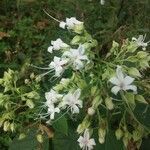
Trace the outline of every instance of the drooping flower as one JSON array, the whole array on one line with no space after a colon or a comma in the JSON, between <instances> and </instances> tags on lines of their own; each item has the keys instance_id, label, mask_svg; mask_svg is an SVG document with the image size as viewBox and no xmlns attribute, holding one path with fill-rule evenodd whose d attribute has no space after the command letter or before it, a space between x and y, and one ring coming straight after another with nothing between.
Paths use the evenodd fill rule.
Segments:
<instances>
[{"instance_id":1,"label":"drooping flower","mask_svg":"<svg viewBox=\"0 0 150 150\"><path fill-rule=\"evenodd\" d=\"M62 21L60 22L59 26L64 29L66 28L69 29L75 29L73 28L77 25L83 25L83 22L79 21L74 17L70 17L72 18L66 18L66 22Z\"/></svg>"},{"instance_id":2,"label":"drooping flower","mask_svg":"<svg viewBox=\"0 0 150 150\"><path fill-rule=\"evenodd\" d=\"M124 76L124 75L121 69L121 66L117 66L116 72L116 76L111 78L109 81L113 84L115 85L111 90L111 92L115 94L115 95L121 90L125 90L123 91L130 90L131 90L135 92L137 91L137 87L135 85L131 85L131 84L134 80L135 79L129 76Z\"/></svg>"},{"instance_id":3,"label":"drooping flower","mask_svg":"<svg viewBox=\"0 0 150 150\"><path fill-rule=\"evenodd\" d=\"M73 68L76 70L79 70L83 68L84 67L84 63L85 61L89 62L89 60L87 56L85 54L85 50L83 46L81 45L77 48L79 49L70 49L70 51L68 51L64 52L63 56L69 58L71 63L73 64Z\"/></svg>"},{"instance_id":4,"label":"drooping flower","mask_svg":"<svg viewBox=\"0 0 150 150\"><path fill-rule=\"evenodd\" d=\"M78 98L80 98L81 91L82 90L78 89L76 91L72 93L73 92L70 92L66 95L63 97L63 100L61 104L62 109L64 107L68 107L74 115L74 113L79 113L79 107L82 108L82 101Z\"/></svg>"},{"instance_id":5,"label":"drooping flower","mask_svg":"<svg viewBox=\"0 0 150 150\"><path fill-rule=\"evenodd\" d=\"M56 103L64 96L62 94L58 94L55 90L51 89L50 91L45 93L46 103L44 104L48 107L49 107L55 103Z\"/></svg>"},{"instance_id":6,"label":"drooping flower","mask_svg":"<svg viewBox=\"0 0 150 150\"><path fill-rule=\"evenodd\" d=\"M54 59L49 65L50 68L55 70L55 76L60 76L64 70L64 67L63 66L67 64L68 60L67 59L63 59L55 56Z\"/></svg>"},{"instance_id":7,"label":"drooping flower","mask_svg":"<svg viewBox=\"0 0 150 150\"><path fill-rule=\"evenodd\" d=\"M55 41L51 41L51 45L53 45L48 47L48 52L52 53L54 49L55 50L58 50L69 47L70 46L65 43L59 38Z\"/></svg>"},{"instance_id":8,"label":"drooping flower","mask_svg":"<svg viewBox=\"0 0 150 150\"><path fill-rule=\"evenodd\" d=\"M137 38L134 37L133 36L132 41L136 42L136 43L138 47L142 47L143 50L146 50L146 48L148 45L149 42L150 44L150 41L146 42L144 42L144 41L146 37L146 35L142 36L144 35L139 35L139 37Z\"/></svg>"},{"instance_id":9,"label":"drooping flower","mask_svg":"<svg viewBox=\"0 0 150 150\"><path fill-rule=\"evenodd\" d=\"M50 105L48 108L48 114L50 114L50 118L51 120L54 119L55 113L59 113L60 111L61 110L57 107L54 107L54 105Z\"/></svg>"},{"instance_id":10,"label":"drooping flower","mask_svg":"<svg viewBox=\"0 0 150 150\"><path fill-rule=\"evenodd\" d=\"M83 136L80 136L78 140L77 140L79 143L80 148L83 150L92 150L94 145L96 145L95 141L92 137L92 139L90 139L89 131L90 130L86 129Z\"/></svg>"}]
</instances>

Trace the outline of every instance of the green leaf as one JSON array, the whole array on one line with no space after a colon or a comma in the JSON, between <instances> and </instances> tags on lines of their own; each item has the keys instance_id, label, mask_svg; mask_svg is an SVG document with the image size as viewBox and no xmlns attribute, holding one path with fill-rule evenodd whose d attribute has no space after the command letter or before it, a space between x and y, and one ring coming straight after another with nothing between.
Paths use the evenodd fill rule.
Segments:
<instances>
[{"instance_id":1,"label":"green leaf","mask_svg":"<svg viewBox=\"0 0 150 150\"><path fill-rule=\"evenodd\" d=\"M57 150L80 150L77 140L79 137L79 135L75 132L77 131L72 131L74 130L70 129L68 135L66 135L56 132L54 137L53 140L53 146L54 148L52 149Z\"/></svg>"},{"instance_id":2,"label":"green leaf","mask_svg":"<svg viewBox=\"0 0 150 150\"><path fill-rule=\"evenodd\" d=\"M147 104L148 104L144 97L141 95L137 95L135 96L135 100L136 100L142 103Z\"/></svg>"},{"instance_id":3,"label":"green leaf","mask_svg":"<svg viewBox=\"0 0 150 150\"><path fill-rule=\"evenodd\" d=\"M58 132L60 132L66 135L68 135L68 127L67 118L66 120L65 116L64 116L59 119L54 123L53 124L53 128Z\"/></svg>"},{"instance_id":4,"label":"green leaf","mask_svg":"<svg viewBox=\"0 0 150 150\"><path fill-rule=\"evenodd\" d=\"M9 149L10 150L35 150L41 148L44 150L49 150L49 144L48 137L47 139L45 135L44 141L43 143L39 143L36 138L37 130L38 129L34 129L32 130L28 133L26 137L21 140L20 141L17 137L15 138L14 138L13 142L10 144Z\"/></svg>"},{"instance_id":5,"label":"green leaf","mask_svg":"<svg viewBox=\"0 0 150 150\"><path fill-rule=\"evenodd\" d=\"M138 120L138 121L148 128L150 129L150 109L149 105L141 103L137 103L137 104L134 110L134 114L135 116Z\"/></svg>"}]
</instances>

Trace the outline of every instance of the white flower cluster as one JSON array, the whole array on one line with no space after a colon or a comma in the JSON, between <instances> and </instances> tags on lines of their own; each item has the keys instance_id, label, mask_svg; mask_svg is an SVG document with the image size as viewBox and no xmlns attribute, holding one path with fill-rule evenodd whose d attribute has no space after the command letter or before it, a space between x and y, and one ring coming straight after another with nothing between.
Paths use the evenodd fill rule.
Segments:
<instances>
[{"instance_id":1,"label":"white flower cluster","mask_svg":"<svg viewBox=\"0 0 150 150\"><path fill-rule=\"evenodd\" d=\"M55 76L57 77L61 76L65 69L69 68L67 67L71 67L75 70L79 70L83 69L85 64L90 62L89 61L89 60L86 54L85 53L85 49L83 45L78 45L80 46L76 49L69 48L71 47L65 43L60 39L60 38L55 41L53 41L51 42L52 46L48 47L48 52L52 53L53 51L62 49L64 50L64 54L63 52L62 57L59 57L55 56L53 60L49 65L49 68L54 71L55 71Z\"/></svg>"},{"instance_id":2,"label":"white flower cluster","mask_svg":"<svg viewBox=\"0 0 150 150\"><path fill-rule=\"evenodd\" d=\"M55 91L56 90L51 89L50 91L45 93L45 96L46 100L45 105L48 109L48 110L47 114L50 115L50 120L53 120L55 115L55 113L59 113L61 109L63 109L61 110L67 109L68 112L70 110L72 114L79 113L79 108L82 108L82 101L79 99L81 94L81 90L79 89L75 90L74 92L70 92L66 94L60 94Z\"/></svg>"}]
</instances>

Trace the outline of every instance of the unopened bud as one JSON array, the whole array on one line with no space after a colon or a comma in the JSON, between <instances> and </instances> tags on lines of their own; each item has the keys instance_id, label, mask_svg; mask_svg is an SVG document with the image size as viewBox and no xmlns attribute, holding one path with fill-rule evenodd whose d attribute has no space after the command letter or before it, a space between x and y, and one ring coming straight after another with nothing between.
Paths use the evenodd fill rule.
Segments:
<instances>
[{"instance_id":1,"label":"unopened bud","mask_svg":"<svg viewBox=\"0 0 150 150\"><path fill-rule=\"evenodd\" d=\"M8 131L10 128L10 123L11 122L5 121L3 126L3 130L6 131Z\"/></svg>"},{"instance_id":2,"label":"unopened bud","mask_svg":"<svg viewBox=\"0 0 150 150\"><path fill-rule=\"evenodd\" d=\"M37 141L40 143L43 143L43 136L40 134L39 134L35 137L37 137Z\"/></svg>"},{"instance_id":3,"label":"unopened bud","mask_svg":"<svg viewBox=\"0 0 150 150\"><path fill-rule=\"evenodd\" d=\"M31 79L34 79L35 76L34 73L31 73L30 76Z\"/></svg>"},{"instance_id":4,"label":"unopened bud","mask_svg":"<svg viewBox=\"0 0 150 150\"><path fill-rule=\"evenodd\" d=\"M98 133L99 138L99 142L102 144L105 142L106 130L107 129L99 128Z\"/></svg>"},{"instance_id":5,"label":"unopened bud","mask_svg":"<svg viewBox=\"0 0 150 150\"><path fill-rule=\"evenodd\" d=\"M26 136L26 134L22 133L20 134L18 139L21 140L25 138Z\"/></svg>"},{"instance_id":6,"label":"unopened bud","mask_svg":"<svg viewBox=\"0 0 150 150\"><path fill-rule=\"evenodd\" d=\"M29 99L26 101L26 105L30 108L32 108L30 109L34 108L35 105L34 104L32 100Z\"/></svg>"},{"instance_id":7,"label":"unopened bud","mask_svg":"<svg viewBox=\"0 0 150 150\"><path fill-rule=\"evenodd\" d=\"M41 77L39 76L38 75L35 79L35 80L37 83L41 81Z\"/></svg>"},{"instance_id":8,"label":"unopened bud","mask_svg":"<svg viewBox=\"0 0 150 150\"><path fill-rule=\"evenodd\" d=\"M25 84L29 84L30 82L30 80L29 79L25 79L24 83L25 81Z\"/></svg>"},{"instance_id":9,"label":"unopened bud","mask_svg":"<svg viewBox=\"0 0 150 150\"><path fill-rule=\"evenodd\" d=\"M111 98L109 97L108 96L105 100L105 104L108 109L111 110L114 108L114 105Z\"/></svg>"},{"instance_id":10,"label":"unopened bud","mask_svg":"<svg viewBox=\"0 0 150 150\"><path fill-rule=\"evenodd\" d=\"M10 126L11 131L14 132L15 130L15 124L13 123L11 123Z\"/></svg>"},{"instance_id":11,"label":"unopened bud","mask_svg":"<svg viewBox=\"0 0 150 150\"><path fill-rule=\"evenodd\" d=\"M88 109L88 115L93 116L95 114L95 110L91 107L89 108Z\"/></svg>"},{"instance_id":12,"label":"unopened bud","mask_svg":"<svg viewBox=\"0 0 150 150\"><path fill-rule=\"evenodd\" d=\"M123 135L123 131L119 128L115 131L115 133L117 140L120 140Z\"/></svg>"}]
</instances>

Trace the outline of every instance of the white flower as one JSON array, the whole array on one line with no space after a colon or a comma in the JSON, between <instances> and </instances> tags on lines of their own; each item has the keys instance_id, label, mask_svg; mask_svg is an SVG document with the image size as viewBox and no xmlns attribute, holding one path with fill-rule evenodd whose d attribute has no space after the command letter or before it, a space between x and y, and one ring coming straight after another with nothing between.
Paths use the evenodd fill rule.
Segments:
<instances>
[{"instance_id":1,"label":"white flower","mask_svg":"<svg viewBox=\"0 0 150 150\"><path fill-rule=\"evenodd\" d=\"M54 49L55 50L58 50L69 47L70 46L65 43L59 38L55 41L51 41L51 45L53 46L48 47L48 52L52 53Z\"/></svg>"},{"instance_id":2,"label":"white flower","mask_svg":"<svg viewBox=\"0 0 150 150\"><path fill-rule=\"evenodd\" d=\"M135 79L129 76L124 76L123 72L122 74L121 66L117 66L116 72L116 76L111 78L109 81L113 84L115 85L111 90L111 92L115 94L115 95L121 90L125 90L123 91L130 90L131 90L135 92L137 91L137 87L135 85L131 85L131 84L134 80Z\"/></svg>"},{"instance_id":3,"label":"white flower","mask_svg":"<svg viewBox=\"0 0 150 150\"><path fill-rule=\"evenodd\" d=\"M105 0L100 0L101 5L104 5L105 4Z\"/></svg>"},{"instance_id":4,"label":"white flower","mask_svg":"<svg viewBox=\"0 0 150 150\"><path fill-rule=\"evenodd\" d=\"M145 36L141 35L140 34L138 38L133 37L132 40L132 41L136 42L136 43L138 47L142 47L143 50L146 50L146 48L148 45L148 44L150 41L146 42L144 42L144 41L146 37L146 34Z\"/></svg>"},{"instance_id":5,"label":"white flower","mask_svg":"<svg viewBox=\"0 0 150 150\"><path fill-rule=\"evenodd\" d=\"M91 140L90 137L89 132L87 128L84 133L83 138L81 135L77 141L79 142L80 149L81 147L82 149L83 150L92 150L94 145L96 145L95 140L92 138Z\"/></svg>"},{"instance_id":6,"label":"white flower","mask_svg":"<svg viewBox=\"0 0 150 150\"><path fill-rule=\"evenodd\" d=\"M58 57L55 56L54 59L49 65L50 68L55 70L55 76L60 76L61 74L64 70L63 66L67 64L68 60L66 59L62 59Z\"/></svg>"},{"instance_id":7,"label":"white flower","mask_svg":"<svg viewBox=\"0 0 150 150\"><path fill-rule=\"evenodd\" d=\"M61 28L65 29L66 26L67 28L68 29L75 29L73 28L77 25L80 25L84 23L80 21L79 21L74 17L70 17L72 18L66 18L66 22L61 21L59 25Z\"/></svg>"},{"instance_id":8,"label":"white flower","mask_svg":"<svg viewBox=\"0 0 150 150\"><path fill-rule=\"evenodd\" d=\"M79 108L78 107L82 108L82 102L79 98L81 93L81 90L79 89L77 89L74 93L70 92L66 95L63 97L63 101L61 105L62 108L68 106L68 108L70 108L72 113L74 114L75 113L79 113Z\"/></svg>"},{"instance_id":9,"label":"white flower","mask_svg":"<svg viewBox=\"0 0 150 150\"><path fill-rule=\"evenodd\" d=\"M79 70L83 68L84 66L83 60L84 61L88 61L89 62L88 58L85 54L84 56L85 51L84 47L81 45L77 48L79 49L70 49L70 51L68 51L64 52L63 56L66 57L68 57L73 65L74 69Z\"/></svg>"},{"instance_id":10,"label":"white flower","mask_svg":"<svg viewBox=\"0 0 150 150\"><path fill-rule=\"evenodd\" d=\"M48 114L50 114L50 118L51 120L55 118L54 117L55 113L59 113L60 111L60 110L57 106L55 109L54 105L50 105L48 108Z\"/></svg>"},{"instance_id":11,"label":"white flower","mask_svg":"<svg viewBox=\"0 0 150 150\"><path fill-rule=\"evenodd\" d=\"M45 97L47 101L46 102L45 104L48 108L49 107L55 103L57 103L59 100L60 99L64 96L62 94L58 94L55 90L51 89L50 91L45 93Z\"/></svg>"}]
</instances>

